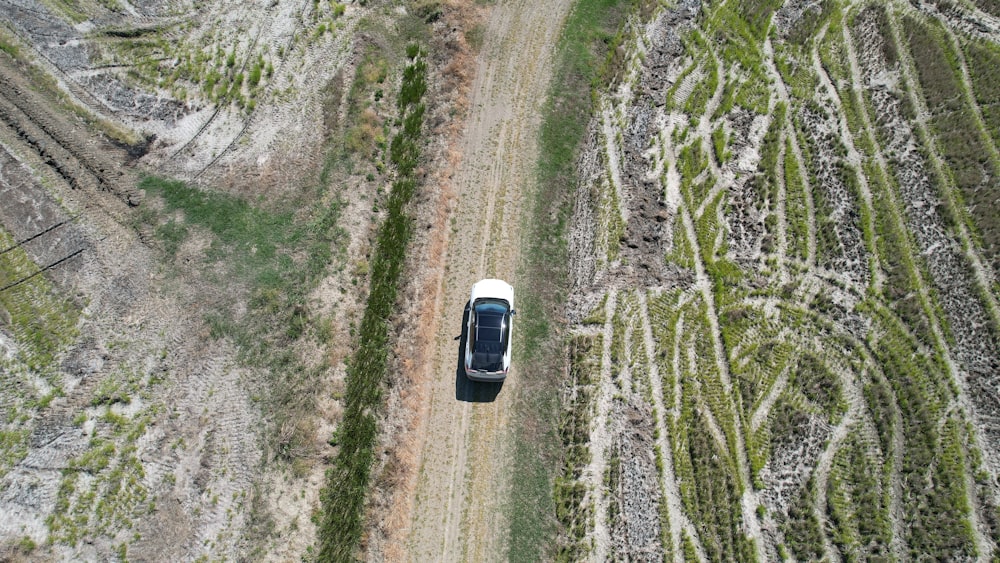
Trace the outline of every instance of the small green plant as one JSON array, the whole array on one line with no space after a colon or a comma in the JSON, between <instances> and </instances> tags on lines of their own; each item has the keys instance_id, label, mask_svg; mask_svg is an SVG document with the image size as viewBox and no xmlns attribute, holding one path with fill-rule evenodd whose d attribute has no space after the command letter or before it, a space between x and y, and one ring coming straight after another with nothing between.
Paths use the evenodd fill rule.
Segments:
<instances>
[{"instance_id":1,"label":"small green plant","mask_svg":"<svg viewBox=\"0 0 1000 563\"><path fill-rule=\"evenodd\" d=\"M12 58L16 59L19 55L19 50L17 46L4 38L0 36L0 51L2 51L8 55Z\"/></svg>"}]
</instances>

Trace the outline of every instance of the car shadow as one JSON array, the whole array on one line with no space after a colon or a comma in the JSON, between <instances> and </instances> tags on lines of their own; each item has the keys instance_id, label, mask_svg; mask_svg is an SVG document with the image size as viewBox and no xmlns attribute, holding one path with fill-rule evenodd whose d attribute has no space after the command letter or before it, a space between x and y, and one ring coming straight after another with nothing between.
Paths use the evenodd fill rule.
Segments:
<instances>
[{"instance_id":1,"label":"car shadow","mask_svg":"<svg viewBox=\"0 0 1000 563\"><path fill-rule=\"evenodd\" d=\"M465 375L464 365L467 336L467 329L469 313L469 303L467 302L463 313L461 327L461 334L458 339L457 364L456 368L455 399L459 401L485 403L495 401L503 386L503 382L479 382L471 380Z\"/></svg>"}]
</instances>

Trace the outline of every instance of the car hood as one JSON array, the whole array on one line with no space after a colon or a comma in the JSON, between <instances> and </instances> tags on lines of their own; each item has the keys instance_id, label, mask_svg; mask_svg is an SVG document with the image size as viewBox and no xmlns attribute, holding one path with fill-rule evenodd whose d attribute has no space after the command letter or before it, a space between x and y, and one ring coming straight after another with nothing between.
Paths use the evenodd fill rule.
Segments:
<instances>
[{"instance_id":1,"label":"car hood","mask_svg":"<svg viewBox=\"0 0 1000 563\"><path fill-rule=\"evenodd\" d=\"M492 298L501 299L507 302L509 307L513 308L513 288L506 281L495 279L485 279L479 281L473 286L470 298L470 303L474 303L477 299L484 298Z\"/></svg>"}]
</instances>

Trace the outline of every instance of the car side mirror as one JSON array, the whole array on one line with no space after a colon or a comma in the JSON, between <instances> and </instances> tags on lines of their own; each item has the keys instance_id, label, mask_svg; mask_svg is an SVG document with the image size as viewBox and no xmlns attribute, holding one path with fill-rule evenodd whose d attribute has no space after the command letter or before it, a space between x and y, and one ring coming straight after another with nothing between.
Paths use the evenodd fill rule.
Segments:
<instances>
[{"instance_id":1,"label":"car side mirror","mask_svg":"<svg viewBox=\"0 0 1000 563\"><path fill-rule=\"evenodd\" d=\"M461 335L459 335L453 338L455 339L453 340L457 341L461 339Z\"/></svg>"},{"instance_id":2,"label":"car side mirror","mask_svg":"<svg viewBox=\"0 0 1000 563\"><path fill-rule=\"evenodd\" d=\"M513 316L517 314L516 310L511 310L510 314Z\"/></svg>"}]
</instances>

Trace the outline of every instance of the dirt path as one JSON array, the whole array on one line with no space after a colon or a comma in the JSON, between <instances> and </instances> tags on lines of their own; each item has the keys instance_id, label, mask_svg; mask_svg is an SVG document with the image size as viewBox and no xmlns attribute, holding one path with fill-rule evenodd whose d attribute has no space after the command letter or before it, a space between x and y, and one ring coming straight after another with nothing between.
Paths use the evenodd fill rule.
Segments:
<instances>
[{"instance_id":1,"label":"dirt path","mask_svg":"<svg viewBox=\"0 0 1000 563\"><path fill-rule=\"evenodd\" d=\"M470 96L469 113L461 142L462 162L451 181L455 197L443 271L437 273L440 281L435 318L441 319L434 341L424 344L434 350L433 360L426 365L424 412L415 437L422 445L410 508L409 536L403 549L410 560L490 560L502 558L506 551L507 524L504 513L509 486L507 429L519 379L530 376L525 366L515 365L504 385L472 384L458 371L459 343L453 338L461 332L462 314L471 285L480 278L495 277L513 280L516 271L524 195L537 157L536 144L541 104L548 87L551 57L570 1L537 3L523 0L494 6L487 19L484 44L477 61L477 73Z\"/></svg>"}]
</instances>

